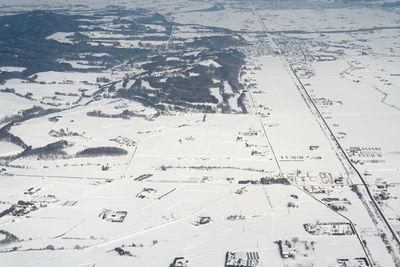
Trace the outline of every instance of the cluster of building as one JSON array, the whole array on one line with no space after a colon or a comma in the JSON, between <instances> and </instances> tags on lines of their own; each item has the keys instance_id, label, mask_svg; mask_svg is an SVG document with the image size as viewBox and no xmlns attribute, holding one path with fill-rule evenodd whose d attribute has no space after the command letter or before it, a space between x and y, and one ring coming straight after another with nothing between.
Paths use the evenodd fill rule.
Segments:
<instances>
[{"instance_id":1,"label":"cluster of building","mask_svg":"<svg viewBox=\"0 0 400 267\"><path fill-rule=\"evenodd\" d=\"M27 201L19 200L18 203L13 205L9 208L1 212L0 213L0 218L6 215L9 215L18 217L23 216L33 211L37 210L41 207L45 207L48 206L44 203L37 202L33 201Z\"/></svg>"},{"instance_id":2,"label":"cluster of building","mask_svg":"<svg viewBox=\"0 0 400 267\"><path fill-rule=\"evenodd\" d=\"M42 188L38 188L32 187L28 189L24 192L24 195L32 195L40 191L41 189Z\"/></svg>"},{"instance_id":3,"label":"cluster of building","mask_svg":"<svg viewBox=\"0 0 400 267\"><path fill-rule=\"evenodd\" d=\"M183 257L176 257L173 262L168 266L171 267L188 267L188 260L187 260Z\"/></svg>"},{"instance_id":4,"label":"cluster of building","mask_svg":"<svg viewBox=\"0 0 400 267\"><path fill-rule=\"evenodd\" d=\"M314 247L315 243L314 241L300 241L296 238L293 238L291 241L287 240L282 240L276 241L276 244L278 244L280 253L282 258L286 259L289 258L295 258L297 254L298 255L301 255L305 257L308 257L312 251L316 250L315 249Z\"/></svg>"},{"instance_id":5,"label":"cluster of building","mask_svg":"<svg viewBox=\"0 0 400 267\"><path fill-rule=\"evenodd\" d=\"M211 222L212 221L211 217L207 216L200 216L194 223L193 221L193 225L198 226L207 224Z\"/></svg>"},{"instance_id":6,"label":"cluster of building","mask_svg":"<svg viewBox=\"0 0 400 267\"><path fill-rule=\"evenodd\" d=\"M334 222L322 223L318 222L314 224L305 224L303 225L305 229L309 234L316 235L353 235L354 231L353 227L350 223L340 222Z\"/></svg>"},{"instance_id":7,"label":"cluster of building","mask_svg":"<svg viewBox=\"0 0 400 267\"><path fill-rule=\"evenodd\" d=\"M241 215L231 215L227 217L226 216L226 220L232 221L241 220L245 220L246 218L246 217L240 214Z\"/></svg>"},{"instance_id":8,"label":"cluster of building","mask_svg":"<svg viewBox=\"0 0 400 267\"><path fill-rule=\"evenodd\" d=\"M148 196L157 192L157 190L152 188L143 188L136 196L136 197L142 199L150 197Z\"/></svg>"},{"instance_id":9,"label":"cluster of building","mask_svg":"<svg viewBox=\"0 0 400 267\"><path fill-rule=\"evenodd\" d=\"M99 216L101 219L112 222L118 222L122 223L127 215L127 211L115 211L107 209L103 209Z\"/></svg>"},{"instance_id":10,"label":"cluster of building","mask_svg":"<svg viewBox=\"0 0 400 267\"><path fill-rule=\"evenodd\" d=\"M257 252L227 252L226 255L225 263L225 267L251 267L258 266L260 261L259 253Z\"/></svg>"},{"instance_id":11,"label":"cluster of building","mask_svg":"<svg viewBox=\"0 0 400 267\"><path fill-rule=\"evenodd\" d=\"M370 266L366 258L362 257L361 258L349 259L338 259L337 262L338 263L338 267L365 267Z\"/></svg>"}]
</instances>

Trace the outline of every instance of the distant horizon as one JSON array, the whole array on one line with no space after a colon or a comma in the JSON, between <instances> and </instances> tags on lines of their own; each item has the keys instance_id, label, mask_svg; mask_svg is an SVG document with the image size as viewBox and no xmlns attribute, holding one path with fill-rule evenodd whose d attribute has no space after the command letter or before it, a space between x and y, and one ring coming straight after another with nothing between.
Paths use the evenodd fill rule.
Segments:
<instances>
[{"instance_id":1,"label":"distant horizon","mask_svg":"<svg viewBox=\"0 0 400 267\"><path fill-rule=\"evenodd\" d=\"M140 266L163 267L245 266L249 267L338 266L400 266L400 143L398 137L400 122L400 1L264 1L196 1L190 0L168 1L35 1L18 0L0 5L0 266Z\"/></svg>"}]
</instances>

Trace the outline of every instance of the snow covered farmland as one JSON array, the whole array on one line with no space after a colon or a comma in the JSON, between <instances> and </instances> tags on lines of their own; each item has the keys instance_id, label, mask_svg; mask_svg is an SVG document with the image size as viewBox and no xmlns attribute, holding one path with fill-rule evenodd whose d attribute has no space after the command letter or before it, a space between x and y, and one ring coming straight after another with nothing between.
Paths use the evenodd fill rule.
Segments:
<instances>
[{"instance_id":1,"label":"snow covered farmland","mask_svg":"<svg viewBox=\"0 0 400 267\"><path fill-rule=\"evenodd\" d=\"M398 185L400 150L398 138L400 112L399 85L399 4L391 1L346 2L342 1L145 1L105 3L90 1L83 4L73 0L68 7L61 1L42 1L36 4L20 0L0 8L0 33L3 50L0 65L0 263L11 266L245 266L314 266L400 266L400 211Z\"/></svg>"}]
</instances>

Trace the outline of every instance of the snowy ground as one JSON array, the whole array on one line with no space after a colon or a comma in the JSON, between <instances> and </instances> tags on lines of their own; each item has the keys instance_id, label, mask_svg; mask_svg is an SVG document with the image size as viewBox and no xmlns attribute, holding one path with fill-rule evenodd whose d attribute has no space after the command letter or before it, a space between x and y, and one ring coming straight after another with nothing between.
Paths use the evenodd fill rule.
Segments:
<instances>
[{"instance_id":1,"label":"snowy ground","mask_svg":"<svg viewBox=\"0 0 400 267\"><path fill-rule=\"evenodd\" d=\"M258 252L261 260L258 266L340 266L336 259L364 258L375 266L399 266L396 243L378 211L378 207L398 236L400 229L400 196L398 188L400 149L398 139L400 112L399 10L370 6L343 8L328 8L310 1L307 5L281 9L255 2L241 8L242 3L223 1L200 2L183 1L161 4L157 1L139 1L143 7L168 15L168 19L182 25L174 27L172 35L176 39L211 35L204 27L218 27L234 31L250 43L241 48L246 54L246 63L241 76L247 114L240 114L236 96L229 98L232 113L166 112L160 116L156 109L125 99L84 97L95 93L104 83L97 78L111 79L120 87L127 71L136 74L141 70L125 63L111 71L85 61L59 60L80 68L100 68L86 72L40 72L34 81L10 79L0 86L0 116L5 124L9 119L34 106L63 108L58 112L15 123L8 132L35 149L63 140L67 141L66 155L49 158L23 156L0 168L0 213L15 205L31 209L32 203L38 208L20 216L8 214L0 217L0 229L16 236L19 240L0 246L0 262L13 266L170 266L175 257L185 257L190 266L224 266L226 251ZM305 223L350 223L355 232L350 235L313 235L305 231ZM76 157L76 153L88 148L115 147L126 150L128 154L119 156ZM117 45L105 38L123 38L116 32L92 31L90 38L98 38L92 45ZM3 140L0 144L0 157L15 156L25 148ZM298 250L294 258L281 258L278 242L291 241ZM1 13L32 9L33 4L18 0L10 6L0 6ZM105 209L113 213L128 212L122 222L113 222L102 217ZM39 7L58 10L64 6L62 1L42 1ZM284 178L291 184L259 184L261 179ZM61 32L47 37L68 44L70 34ZM139 47L139 40L119 40L120 47ZM167 48L169 41L148 41L145 45ZM372 198L367 198L368 194L352 165L358 170L371 192ZM211 92L221 103L223 96L216 86ZM77 5L68 12L78 14L87 7ZM115 116L126 110L136 114L126 118ZM205 225L196 225L200 217L211 217ZM6 66L1 71L24 71L20 68ZM233 94L231 86L225 81L224 93ZM219 66L215 61L209 60L199 64ZM165 28L149 24L158 32ZM143 82L144 89L153 89L147 82ZM104 116L92 116L99 109ZM125 255L119 255L116 248L123 249ZM131 2L120 5L135 8ZM389 244L395 250L388 253ZM69 134L57 136L53 132Z\"/></svg>"}]
</instances>

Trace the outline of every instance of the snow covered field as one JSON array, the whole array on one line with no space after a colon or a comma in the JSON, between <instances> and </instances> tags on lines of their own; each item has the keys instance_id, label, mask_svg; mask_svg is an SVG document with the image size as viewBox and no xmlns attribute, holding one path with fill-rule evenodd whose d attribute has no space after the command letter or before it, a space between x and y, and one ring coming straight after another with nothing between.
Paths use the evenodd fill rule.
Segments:
<instances>
[{"instance_id":1,"label":"snow covered field","mask_svg":"<svg viewBox=\"0 0 400 267\"><path fill-rule=\"evenodd\" d=\"M0 6L0 14L9 14L39 8L86 16L79 21L101 24L88 33L83 26L81 35L93 48L93 53L79 52L79 61L62 54L56 62L70 64L74 71L41 71L24 78L15 75L0 85L0 265L12 266L182 266L172 264L175 258L183 257L188 266L225 266L227 252L253 252L260 256L256 266L344 266L342 260L353 266L399 266L400 194L398 189L400 169L400 143L398 137L400 122L400 30L400 7L386 8L380 3L348 4L319 1L265 3L261 1L175 1L171 2L149 1L122 2L109 10L121 12L125 17L107 14L100 18L103 2L91 1L64 10L65 4L59 1L41 1L39 5L19 0L7 6ZM156 78L161 75L164 83L176 77L194 77L210 83L210 93L216 100L210 112L173 104L166 99L163 108L142 99L146 92L151 97L163 90ZM224 77L230 74L224 63L233 58L204 57L219 45L221 51L238 50L244 54L244 65L240 70L239 85ZM131 48L157 51L169 55L158 62L155 55L136 54L126 61L122 54L107 63L115 49L128 53ZM73 32L59 31L45 37L65 45L76 45ZM0 71L21 75L28 69L10 65L0 67ZM219 70L221 78L208 79L195 69ZM152 12L150 17L128 13L138 5ZM138 25L126 23L130 19L142 21L149 32L142 36ZM323 234L307 232L306 224L327 229ZM243 42L237 46L224 44L225 40ZM349 231L341 233L339 225L345 225ZM135 30L128 34L122 32L130 27ZM120 97L133 91L139 94ZM191 102L192 105L202 105L206 102Z\"/></svg>"}]
</instances>

